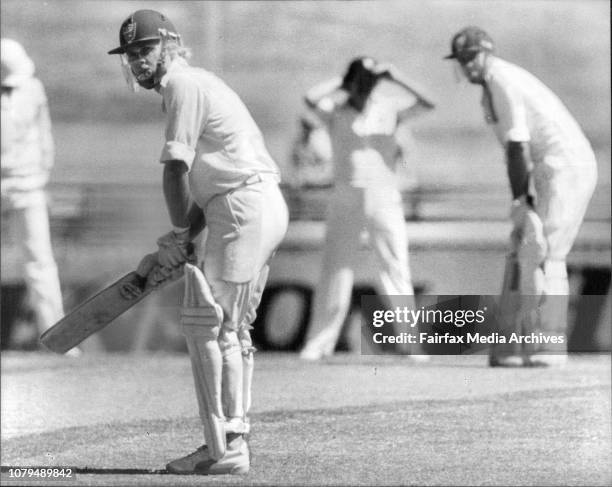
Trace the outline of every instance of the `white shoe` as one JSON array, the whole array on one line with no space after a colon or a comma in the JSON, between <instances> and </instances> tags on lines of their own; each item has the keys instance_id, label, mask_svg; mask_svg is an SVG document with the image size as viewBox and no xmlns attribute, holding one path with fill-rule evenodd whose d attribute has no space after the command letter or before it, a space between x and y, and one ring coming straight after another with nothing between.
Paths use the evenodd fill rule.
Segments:
<instances>
[{"instance_id":1,"label":"white shoe","mask_svg":"<svg viewBox=\"0 0 612 487\"><path fill-rule=\"evenodd\" d=\"M310 346L305 346L300 353L300 358L303 360L312 362L321 360L325 356L322 350L316 347Z\"/></svg>"},{"instance_id":2,"label":"white shoe","mask_svg":"<svg viewBox=\"0 0 612 487\"><path fill-rule=\"evenodd\" d=\"M77 347L75 347L71 349L64 353L64 356L71 358L77 358L81 357L83 353L81 349Z\"/></svg>"},{"instance_id":3,"label":"white shoe","mask_svg":"<svg viewBox=\"0 0 612 487\"><path fill-rule=\"evenodd\" d=\"M524 365L524 361L523 357L519 355L515 355L499 356L489 355L489 367L521 367Z\"/></svg>"},{"instance_id":4,"label":"white shoe","mask_svg":"<svg viewBox=\"0 0 612 487\"><path fill-rule=\"evenodd\" d=\"M567 354L536 354L525 358L525 367L562 367L567 364L568 357Z\"/></svg>"},{"instance_id":5,"label":"white shoe","mask_svg":"<svg viewBox=\"0 0 612 487\"><path fill-rule=\"evenodd\" d=\"M183 475L222 475L226 474L235 475L243 475L249 473L250 463L250 458L248 444L242 435L229 434L227 437L227 446L225 455L220 460L215 460L210 457L207 446L205 445L199 448L194 452L186 456L173 461L166 465L166 469L169 473Z\"/></svg>"},{"instance_id":6,"label":"white shoe","mask_svg":"<svg viewBox=\"0 0 612 487\"><path fill-rule=\"evenodd\" d=\"M407 356L409 360L415 363L422 363L429 362L432 358L428 355L424 355L420 354L416 355L409 354Z\"/></svg>"}]
</instances>

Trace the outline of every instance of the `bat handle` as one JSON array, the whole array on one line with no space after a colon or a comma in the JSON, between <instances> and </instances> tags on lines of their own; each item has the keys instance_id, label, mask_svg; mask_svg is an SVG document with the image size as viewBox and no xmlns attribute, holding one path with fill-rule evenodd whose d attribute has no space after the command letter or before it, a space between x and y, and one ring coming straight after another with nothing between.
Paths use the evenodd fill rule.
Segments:
<instances>
[{"instance_id":1,"label":"bat handle","mask_svg":"<svg viewBox=\"0 0 612 487\"><path fill-rule=\"evenodd\" d=\"M133 279L132 283L136 286L142 291L144 291L147 281L147 276L142 276L138 274L136 274L136 275Z\"/></svg>"}]
</instances>

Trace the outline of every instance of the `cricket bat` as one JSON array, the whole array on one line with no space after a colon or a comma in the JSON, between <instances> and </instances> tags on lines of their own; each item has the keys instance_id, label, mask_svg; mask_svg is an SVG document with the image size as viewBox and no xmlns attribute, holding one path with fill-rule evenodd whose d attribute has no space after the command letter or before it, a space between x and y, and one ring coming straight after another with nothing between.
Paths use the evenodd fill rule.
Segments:
<instances>
[{"instance_id":1,"label":"cricket bat","mask_svg":"<svg viewBox=\"0 0 612 487\"><path fill-rule=\"evenodd\" d=\"M184 274L180 272L174 272L165 280L160 282L156 285L147 284L147 278L139 275L136 271L132 271L81 304L41 335L40 340L43 345L50 350L59 354L63 354L76 346L93 334L99 331L108 325L115 319L154 291L163 287L169 283L177 280ZM122 297L121 290L123 286L130 283L139 288L142 292L139 296L131 298Z\"/></svg>"}]
</instances>

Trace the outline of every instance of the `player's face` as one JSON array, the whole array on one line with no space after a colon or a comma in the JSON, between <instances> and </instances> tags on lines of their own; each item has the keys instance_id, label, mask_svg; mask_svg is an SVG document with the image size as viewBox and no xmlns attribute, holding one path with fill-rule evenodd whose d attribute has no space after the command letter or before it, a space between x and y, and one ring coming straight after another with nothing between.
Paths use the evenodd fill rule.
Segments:
<instances>
[{"instance_id":1,"label":"player's face","mask_svg":"<svg viewBox=\"0 0 612 487\"><path fill-rule=\"evenodd\" d=\"M470 83L481 83L484 79L484 74L486 62L486 52L478 52L475 56L463 59L458 59L459 64L463 73Z\"/></svg>"},{"instance_id":2,"label":"player's face","mask_svg":"<svg viewBox=\"0 0 612 487\"><path fill-rule=\"evenodd\" d=\"M145 88L150 89L154 82L154 78L160 65L161 55L161 43L157 41L148 43L126 48L126 58L132 72L137 82Z\"/></svg>"}]
</instances>

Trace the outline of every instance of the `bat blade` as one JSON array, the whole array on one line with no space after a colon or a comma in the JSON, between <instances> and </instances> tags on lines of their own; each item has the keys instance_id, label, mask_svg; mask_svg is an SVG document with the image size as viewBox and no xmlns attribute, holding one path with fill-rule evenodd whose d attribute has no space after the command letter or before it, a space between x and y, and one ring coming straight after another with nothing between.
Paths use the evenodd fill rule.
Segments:
<instances>
[{"instance_id":1,"label":"bat blade","mask_svg":"<svg viewBox=\"0 0 612 487\"><path fill-rule=\"evenodd\" d=\"M41 335L40 340L45 347L54 352L62 354L75 347L88 337L104 328L119 316L144 298L154 290L162 286L152 287L142 285L142 277L135 272L130 272L115 282L85 301ZM124 298L120 293L120 289L127 283L137 284L143 291L138 297L131 299Z\"/></svg>"}]
</instances>

